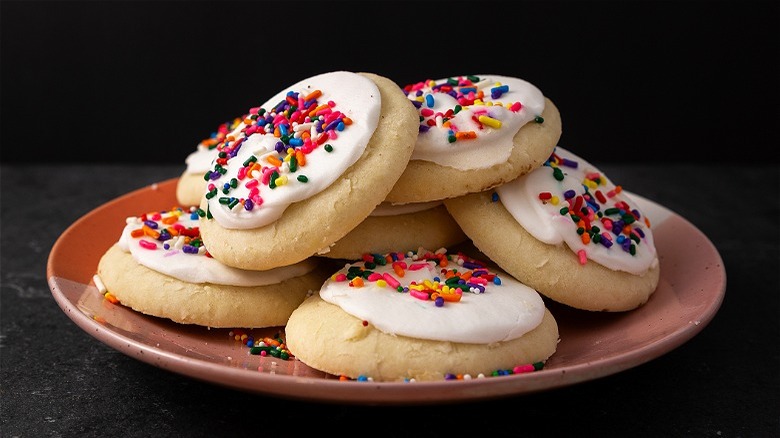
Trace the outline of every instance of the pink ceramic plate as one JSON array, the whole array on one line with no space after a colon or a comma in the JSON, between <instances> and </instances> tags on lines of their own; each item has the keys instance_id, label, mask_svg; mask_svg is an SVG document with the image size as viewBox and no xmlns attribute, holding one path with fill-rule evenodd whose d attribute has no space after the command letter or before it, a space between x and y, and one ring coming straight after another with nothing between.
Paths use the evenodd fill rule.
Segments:
<instances>
[{"instance_id":1,"label":"pink ceramic plate","mask_svg":"<svg viewBox=\"0 0 780 438\"><path fill-rule=\"evenodd\" d=\"M119 237L127 216L168 209L175 204L175 178L124 195L92 211L71 225L57 240L49 256L47 268L48 282L57 303L79 327L102 342L134 358L161 368L205 381L241 390L286 398L326 402L383 404L436 403L480 400L541 391L603 377L637 366L660 356L683 344L701 331L717 312L725 294L726 276L721 257L709 239L688 221L665 208L639 196L633 195L652 222L661 264L661 279L657 290L643 307L626 313L590 313L547 302L559 325L561 342L544 369L531 373L467 380L404 383L345 381L312 369L299 361L251 355L247 347L230 336L230 330L180 325L167 320L143 315L104 299L92 281L100 257ZM255 338L283 333L283 327L249 331Z\"/></svg>"}]
</instances>

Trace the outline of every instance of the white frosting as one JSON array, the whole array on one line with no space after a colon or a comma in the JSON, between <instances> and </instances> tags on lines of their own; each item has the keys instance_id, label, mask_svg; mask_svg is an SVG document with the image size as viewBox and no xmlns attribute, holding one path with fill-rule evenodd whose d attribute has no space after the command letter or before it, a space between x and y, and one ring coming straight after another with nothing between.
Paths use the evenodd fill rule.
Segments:
<instances>
[{"instance_id":1,"label":"white frosting","mask_svg":"<svg viewBox=\"0 0 780 438\"><path fill-rule=\"evenodd\" d=\"M217 157L218 151L216 148L211 149L200 147L192 152L185 158L186 169L184 170L188 173L197 174L204 174L209 170L213 160Z\"/></svg>"},{"instance_id":2,"label":"white frosting","mask_svg":"<svg viewBox=\"0 0 780 438\"><path fill-rule=\"evenodd\" d=\"M366 77L351 72L333 72L315 76L299 82L272 97L261 107L269 113L292 92L299 93L298 109L303 106L303 98L319 89L322 94L308 110L330 103L330 111L333 116L339 112L352 122L326 131L329 139L305 153L305 164L292 171L289 161L285 161L286 151L279 153L274 148L281 139L262 129L273 130L275 123L271 123L249 135L242 131L235 141L244 140L235 156L229 159L224 167L228 172L211 182L216 189L213 196L208 200L208 207L215 220L224 228L234 229L259 227L275 222L292 203L304 200L324 190L341 176L343 172L359 159L378 124L381 107L380 93L376 85ZM243 177L239 174L246 160L255 157L258 164L267 169L275 168L279 176L275 189L264 179L260 170ZM287 126L289 136L301 141L304 132L311 133L311 138L316 140L321 134L314 123L294 122ZM230 189L228 194L223 194L223 187L234 178L238 181L237 187ZM268 161L269 157L284 162L279 167ZM249 198L252 210L244 209L243 202ZM298 181L301 176L307 177L307 182ZM230 206L231 199L236 199L235 205ZM302 151L305 147L295 146ZM225 146L232 147L229 141Z\"/></svg>"},{"instance_id":3,"label":"white frosting","mask_svg":"<svg viewBox=\"0 0 780 438\"><path fill-rule=\"evenodd\" d=\"M484 93L483 97L473 102L459 101L450 94L432 89L437 85L447 82L448 78L412 85L412 90L405 89L408 98L421 104L418 110L422 116L421 130L411 159L428 161L462 170L481 169L505 162L511 154L514 137L521 127L542 114L545 106L544 96L540 90L528 82L517 78L487 74L477 75L479 82L471 82L466 76L452 77L466 83L464 87L452 87L460 98L458 91L475 87ZM477 138L452 140L451 137L457 133L474 132ZM496 97L491 97L491 89L498 86L508 86L508 91ZM457 104L463 108L444 122L448 110L454 110ZM493 120L483 123L473 120L483 115ZM428 119L438 122L426 131ZM520 110L509 109L519 101ZM433 102L431 107L428 102L429 95ZM494 125L500 122L500 127Z\"/></svg>"},{"instance_id":4,"label":"white frosting","mask_svg":"<svg viewBox=\"0 0 780 438\"><path fill-rule=\"evenodd\" d=\"M392 216L415 213L431 209L443 204L441 201L432 201L430 202L425 202L401 204L394 204L387 202L383 202L373 210L370 216Z\"/></svg>"},{"instance_id":5,"label":"white frosting","mask_svg":"<svg viewBox=\"0 0 780 438\"><path fill-rule=\"evenodd\" d=\"M149 235L132 236L133 231L141 229L144 224L141 217L129 217L119 240L119 245L122 250L129 252L138 263L153 270L189 283L205 283L240 286L261 286L280 283L285 280L303 275L313 270L315 266L314 260L306 260L293 265L262 271L250 271L227 266L207 255L204 246L198 253L189 253L184 250L184 238L182 234L165 241L160 241ZM192 231L195 239L200 240L197 215L178 210L166 211L158 217L148 217L147 220L157 224L157 230L181 226ZM177 225L162 223L163 218L181 214L178 218ZM170 249L165 248L165 244L169 245Z\"/></svg>"},{"instance_id":6,"label":"white frosting","mask_svg":"<svg viewBox=\"0 0 780 438\"><path fill-rule=\"evenodd\" d=\"M651 229L645 222L645 216L628 194L618 188L596 167L569 151L557 146L554 156L577 162L576 169L562 164L556 166L563 171L564 178L559 182L554 176L554 168L546 164L528 174L495 189L501 202L508 211L528 232L541 241L553 245L565 244L577 255L583 250L588 259L612 269L641 275L658 262ZM561 209L569 205L563 193L570 190L577 195L572 200L586 193L586 183L594 186L587 189L588 193L595 197L598 190L607 202L592 199L599 210L591 208L590 224L599 228L599 235L611 237L613 245L609 247L592 241L586 244L577 232L579 225L573 221L569 214L561 214ZM625 206L639 215L637 220L628 225L639 239L639 243L632 242L635 254L625 251L618 242L622 238L610 231L606 219L619 220L621 215L597 215L617 206L625 211ZM553 198L546 202L540 199L540 193L549 193ZM595 184L593 176L599 176L600 182Z\"/></svg>"},{"instance_id":7,"label":"white frosting","mask_svg":"<svg viewBox=\"0 0 780 438\"><path fill-rule=\"evenodd\" d=\"M346 266L324 283L319 293L323 300L339 306L346 312L369 323L385 333L415 338L466 343L484 344L515 339L534 329L541 323L545 308L542 298L536 291L507 275L500 276L500 285L487 281L483 293L463 292L459 302L446 302L439 308L433 300L424 300L413 296L408 292L398 292L392 285L381 286L379 281L364 280L364 286L350 286L349 281L337 279L338 274L346 274L351 266L365 266L365 262L357 262ZM403 278L398 275L390 263L370 269L374 273L391 275L406 288L414 282L420 284L439 276L441 268L432 261L419 261L407 256L401 260L409 267L416 263L425 264L420 270L406 269ZM455 269L463 273L473 271L451 262L447 269Z\"/></svg>"}]
</instances>

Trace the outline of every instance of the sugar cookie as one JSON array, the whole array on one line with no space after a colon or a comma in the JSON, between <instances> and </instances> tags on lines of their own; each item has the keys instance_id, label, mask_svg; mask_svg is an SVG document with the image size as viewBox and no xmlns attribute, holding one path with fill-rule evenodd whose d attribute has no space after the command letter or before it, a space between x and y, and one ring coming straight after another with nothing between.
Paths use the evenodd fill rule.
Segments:
<instances>
[{"instance_id":1,"label":"sugar cookie","mask_svg":"<svg viewBox=\"0 0 780 438\"><path fill-rule=\"evenodd\" d=\"M514 179L542 165L558 142L562 131L560 115L552 101L544 96L538 88L526 81L512 77L485 74L473 76L458 76L434 81L430 80L405 86L404 91L418 109L420 132L411 158L403 174L386 198L387 202L398 204L438 200L486 190Z\"/></svg>"},{"instance_id":2,"label":"sugar cookie","mask_svg":"<svg viewBox=\"0 0 780 438\"><path fill-rule=\"evenodd\" d=\"M247 271L225 266L209 256L200 238L198 229L199 217L179 207L168 211L152 213L129 218L118 242L111 246L99 261L97 274L107 291L124 305L145 314L172 320L178 323L199 325L216 328L225 327L259 328L285 325L292 312L306 297L309 290L317 290L322 283L323 272L314 258L292 265L265 271Z\"/></svg>"},{"instance_id":3,"label":"sugar cookie","mask_svg":"<svg viewBox=\"0 0 780 438\"><path fill-rule=\"evenodd\" d=\"M201 232L212 256L227 265L244 269L265 270L298 262L326 249L362 222L384 199L403 171L411 155L417 135L418 115L400 88L389 79L370 73L354 73L341 71L318 75L299 82L273 97L265 105L249 110L251 121L229 141L215 162L207 194L201 204Z\"/></svg>"},{"instance_id":4,"label":"sugar cookie","mask_svg":"<svg viewBox=\"0 0 780 438\"><path fill-rule=\"evenodd\" d=\"M416 250L421 247L430 248L450 247L466 240L466 236L439 200L434 202L397 205L382 203L358 226L319 255L330 258L359 259L364 253L383 254L399 249L408 250Z\"/></svg>"},{"instance_id":5,"label":"sugar cookie","mask_svg":"<svg viewBox=\"0 0 780 438\"><path fill-rule=\"evenodd\" d=\"M348 264L324 283L319 293L311 296L292 314L285 329L287 347L297 359L316 369L352 379L369 378L375 381L423 380L477 377L498 371L538 369L556 350L559 336L557 323L538 293L502 272L461 254L448 255L445 250L423 251L369 256L358 262Z\"/></svg>"},{"instance_id":6,"label":"sugar cookie","mask_svg":"<svg viewBox=\"0 0 780 438\"><path fill-rule=\"evenodd\" d=\"M493 261L513 276L551 299L575 308L594 311L627 311L643 305L655 290L659 280L660 266L649 221L620 186L616 186L596 167L567 150L558 146L542 167L509 183L488 191L445 200L447 209L476 246Z\"/></svg>"}]
</instances>

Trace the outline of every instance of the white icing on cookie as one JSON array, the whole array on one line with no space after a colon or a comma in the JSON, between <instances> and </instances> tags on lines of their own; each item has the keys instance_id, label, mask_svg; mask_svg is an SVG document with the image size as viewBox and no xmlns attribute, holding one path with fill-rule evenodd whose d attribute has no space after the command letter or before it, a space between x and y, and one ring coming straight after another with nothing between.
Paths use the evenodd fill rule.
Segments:
<instances>
[{"instance_id":1,"label":"white icing on cookie","mask_svg":"<svg viewBox=\"0 0 780 438\"><path fill-rule=\"evenodd\" d=\"M422 119L420 132L411 159L428 161L462 170L482 169L507 161L514 146L513 139L520 128L542 114L545 106L544 96L538 88L524 80L505 76L484 74L472 76L461 76L417 83L404 88L408 98L416 103ZM442 85L446 86L454 80L456 85L443 89Z\"/></svg>"},{"instance_id":2,"label":"white icing on cookie","mask_svg":"<svg viewBox=\"0 0 780 438\"><path fill-rule=\"evenodd\" d=\"M258 119L247 125L233 140L229 138L222 150L232 156L225 162L216 161L207 199L210 213L223 228L240 229L261 227L277 220L289 205L315 195L328 187L359 159L377 127L381 110L381 97L378 87L369 79L355 73L341 71L322 74L301 81L277 94L260 107L250 110L249 115Z\"/></svg>"},{"instance_id":3,"label":"white icing on cookie","mask_svg":"<svg viewBox=\"0 0 780 438\"><path fill-rule=\"evenodd\" d=\"M129 252L138 263L150 269L189 283L205 283L240 286L261 286L280 283L285 280L303 275L313 270L316 264L313 260L306 260L293 265L262 271L252 271L229 267L210 257L200 241L198 215L178 209L149 215L145 218L139 217L129 217L119 240L119 245L122 250ZM164 229L172 237L161 240L156 236ZM142 230L140 235L136 236L138 230ZM191 244L186 243L188 236ZM145 224L147 228L144 234Z\"/></svg>"},{"instance_id":4,"label":"white icing on cookie","mask_svg":"<svg viewBox=\"0 0 780 438\"><path fill-rule=\"evenodd\" d=\"M412 256L409 254L397 254L396 262L367 267L364 261L348 264L324 283L319 293L322 299L340 307L346 312L374 326L385 333L415 338L466 343L486 344L515 339L534 329L541 323L545 309L544 301L537 292L507 275L500 276L500 284L495 284L489 274L480 276L480 272L488 273L487 269L469 265L470 260L459 265L455 255L446 267L436 266L433 258ZM467 290L460 293L460 301L444 301L440 308L434 300L425 299L429 292L438 291L443 296L454 296L454 290L441 289L441 280L447 278L441 273L442 269L456 270L461 275L474 275L464 281L473 282L473 292ZM366 269L373 274L359 281L360 285L348 277L351 268L354 273ZM402 292L397 291L398 283L407 290ZM416 287L424 290L417 292Z\"/></svg>"},{"instance_id":5,"label":"white icing on cookie","mask_svg":"<svg viewBox=\"0 0 780 438\"><path fill-rule=\"evenodd\" d=\"M565 244L576 254L583 256L608 268L640 275L658 263L652 232L637 204L620 188L615 186L600 170L580 157L558 146L552 155L563 160L550 160L543 166L513 181L495 188L500 200L509 213L531 234L541 241L551 245ZM576 223L569 214L579 202L582 206L577 214L583 223ZM612 230L622 224L621 230L630 231L630 237L621 231L616 234ZM562 181L555 178L556 169L561 173ZM583 242L583 234L588 235L589 243ZM562 214L561 208L573 207ZM585 233L577 233L579 227L585 229ZM581 212L582 207L588 209L587 215ZM565 160L577 166L572 168ZM551 166L550 161L559 161ZM589 198L588 203L583 195Z\"/></svg>"}]
</instances>

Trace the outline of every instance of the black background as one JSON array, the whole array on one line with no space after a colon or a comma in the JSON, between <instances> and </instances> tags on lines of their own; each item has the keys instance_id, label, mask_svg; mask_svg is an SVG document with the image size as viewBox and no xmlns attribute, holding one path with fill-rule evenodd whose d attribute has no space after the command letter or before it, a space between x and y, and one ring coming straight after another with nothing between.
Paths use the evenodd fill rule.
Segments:
<instances>
[{"instance_id":1,"label":"black background","mask_svg":"<svg viewBox=\"0 0 780 438\"><path fill-rule=\"evenodd\" d=\"M43 1L1 1L1 160L5 163L179 163L221 123L239 115L293 83L312 75L335 70L366 71L382 74L400 85L462 74L501 74L523 78L535 84L558 105L564 125L560 144L593 162L663 162L778 163L778 71L780 10L775 2L657 1L367 2L327 2Z\"/></svg>"}]
</instances>

